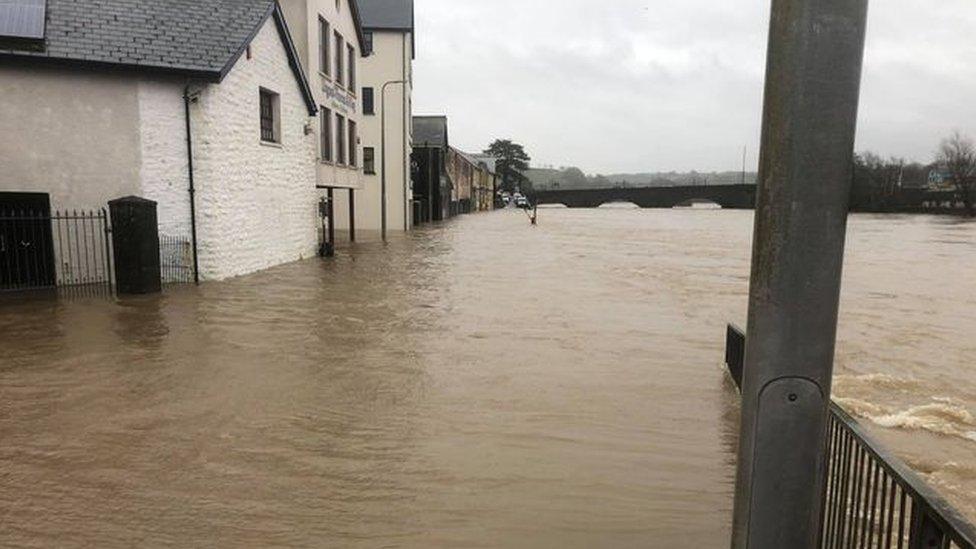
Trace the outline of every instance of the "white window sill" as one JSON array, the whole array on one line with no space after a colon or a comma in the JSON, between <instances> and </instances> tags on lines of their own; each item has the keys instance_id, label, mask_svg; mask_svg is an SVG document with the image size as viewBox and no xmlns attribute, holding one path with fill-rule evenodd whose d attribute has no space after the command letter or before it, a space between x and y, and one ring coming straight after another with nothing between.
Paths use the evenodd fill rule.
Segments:
<instances>
[{"instance_id":1,"label":"white window sill","mask_svg":"<svg viewBox=\"0 0 976 549\"><path fill-rule=\"evenodd\" d=\"M283 149L283 147L282 143L278 142L271 142L263 140L260 140L260 145L266 147L279 149Z\"/></svg>"}]
</instances>

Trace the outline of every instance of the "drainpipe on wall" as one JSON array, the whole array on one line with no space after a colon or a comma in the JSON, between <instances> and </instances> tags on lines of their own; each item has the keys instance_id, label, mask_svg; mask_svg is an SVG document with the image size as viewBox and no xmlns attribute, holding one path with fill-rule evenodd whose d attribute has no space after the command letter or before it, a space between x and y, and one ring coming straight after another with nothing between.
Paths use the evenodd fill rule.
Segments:
<instances>
[{"instance_id":1,"label":"drainpipe on wall","mask_svg":"<svg viewBox=\"0 0 976 549\"><path fill-rule=\"evenodd\" d=\"M190 93L189 84L184 89L183 100L184 98L187 152L188 162L188 178L189 186L191 233L191 242L193 258L194 283L199 285L200 281L199 272L195 198L195 189L193 159L192 134L191 126L190 107L192 99Z\"/></svg>"},{"instance_id":2,"label":"drainpipe on wall","mask_svg":"<svg viewBox=\"0 0 976 549\"><path fill-rule=\"evenodd\" d=\"M402 98L403 117L402 118L402 140L403 154L405 161L404 167L403 188L404 230L407 233L410 229L410 209L409 184L410 180L409 159L406 151L407 147L408 123L410 113L408 113L406 64L408 59L407 48L407 36L404 32L402 36L402 51L403 57L401 66L404 83Z\"/></svg>"}]
</instances>

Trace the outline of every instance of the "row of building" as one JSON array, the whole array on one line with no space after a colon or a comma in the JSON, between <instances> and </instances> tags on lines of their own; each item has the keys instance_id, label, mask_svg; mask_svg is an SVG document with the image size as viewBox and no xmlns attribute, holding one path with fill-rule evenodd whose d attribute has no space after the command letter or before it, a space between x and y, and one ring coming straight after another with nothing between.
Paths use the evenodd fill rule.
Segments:
<instances>
[{"instance_id":1,"label":"row of building","mask_svg":"<svg viewBox=\"0 0 976 549\"><path fill-rule=\"evenodd\" d=\"M0 7L0 211L98 209L114 198L136 195L156 202L160 235L188 239L201 279L220 280L315 255L332 235L410 231L415 225L494 207L495 180L493 159L459 152L449 145L446 117L413 117L412 96L416 48L413 0L11 0Z\"/></svg>"}]
</instances>

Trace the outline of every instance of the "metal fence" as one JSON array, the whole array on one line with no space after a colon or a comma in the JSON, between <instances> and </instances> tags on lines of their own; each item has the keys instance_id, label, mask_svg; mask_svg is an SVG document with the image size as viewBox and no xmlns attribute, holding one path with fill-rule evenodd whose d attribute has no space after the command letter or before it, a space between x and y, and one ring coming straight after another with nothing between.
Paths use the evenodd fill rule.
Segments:
<instances>
[{"instance_id":1,"label":"metal fence","mask_svg":"<svg viewBox=\"0 0 976 549\"><path fill-rule=\"evenodd\" d=\"M186 284L195 282L194 271L192 239L187 228L175 225L160 225L159 230L161 279L163 284Z\"/></svg>"},{"instance_id":2,"label":"metal fence","mask_svg":"<svg viewBox=\"0 0 976 549\"><path fill-rule=\"evenodd\" d=\"M29 210L0 210L0 291L17 291L57 289L59 293L70 295L96 295L112 293L112 260L110 230L106 211L102 209L97 211L57 211L52 214Z\"/></svg>"},{"instance_id":3,"label":"metal fence","mask_svg":"<svg viewBox=\"0 0 976 549\"><path fill-rule=\"evenodd\" d=\"M869 435L861 425L835 403L831 403L827 442L828 472L822 518L822 549L976 549L976 528L964 519L960 513L935 492L903 462L891 454ZM744 364L745 333L730 324L727 331L726 362L733 379L740 388Z\"/></svg>"}]
</instances>

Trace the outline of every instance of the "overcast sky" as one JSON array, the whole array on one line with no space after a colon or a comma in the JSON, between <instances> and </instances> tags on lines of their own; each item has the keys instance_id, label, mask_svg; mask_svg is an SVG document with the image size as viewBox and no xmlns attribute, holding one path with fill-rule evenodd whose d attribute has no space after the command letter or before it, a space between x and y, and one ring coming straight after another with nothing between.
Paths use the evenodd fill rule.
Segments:
<instances>
[{"instance_id":1,"label":"overcast sky","mask_svg":"<svg viewBox=\"0 0 976 549\"><path fill-rule=\"evenodd\" d=\"M575 165L590 173L740 169L742 146L748 146L750 170L757 164L769 0L416 0L418 48L415 70L415 113L449 115L452 146L472 151L482 150L494 137L508 137L524 144L536 165ZM955 127L976 135L976 0L872 0L857 149L929 161L941 137Z\"/></svg>"}]
</instances>

